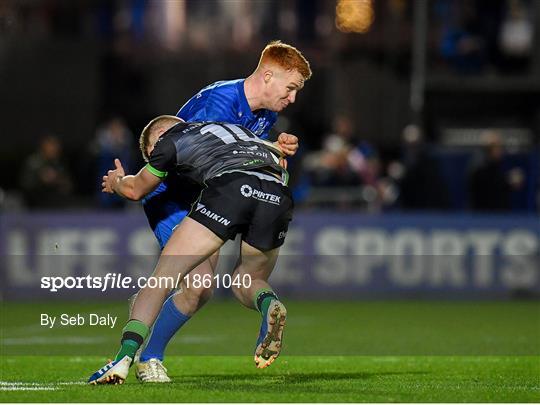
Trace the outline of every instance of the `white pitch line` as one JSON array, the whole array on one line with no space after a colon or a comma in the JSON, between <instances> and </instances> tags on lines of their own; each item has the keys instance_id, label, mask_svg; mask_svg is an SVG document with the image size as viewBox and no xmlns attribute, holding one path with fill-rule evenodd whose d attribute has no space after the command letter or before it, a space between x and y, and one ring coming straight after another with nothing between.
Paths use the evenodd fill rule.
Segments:
<instances>
[{"instance_id":1,"label":"white pitch line","mask_svg":"<svg viewBox=\"0 0 540 405\"><path fill-rule=\"evenodd\" d=\"M10 387L4 387L0 386L0 391L46 391L57 390L57 388L53 387L16 387L18 386Z\"/></svg>"},{"instance_id":2,"label":"white pitch line","mask_svg":"<svg viewBox=\"0 0 540 405\"><path fill-rule=\"evenodd\" d=\"M13 381L0 381L0 391L44 391L57 390L61 388L61 386L82 385L85 385L85 382L81 381L56 382L48 383L23 382Z\"/></svg>"},{"instance_id":3,"label":"white pitch line","mask_svg":"<svg viewBox=\"0 0 540 405\"><path fill-rule=\"evenodd\" d=\"M190 336L178 336L177 341L183 344L203 344L210 343L218 341L223 340L222 338L217 336L203 335L194 335Z\"/></svg>"},{"instance_id":4,"label":"white pitch line","mask_svg":"<svg viewBox=\"0 0 540 405\"><path fill-rule=\"evenodd\" d=\"M67 345L90 344L97 344L109 341L111 340L103 337L79 336L64 336L46 337L32 336L34 337L6 338L0 340L0 345L9 346L43 345ZM222 337L206 335L193 335L191 336L181 336L176 339L182 344L205 344L223 340Z\"/></svg>"},{"instance_id":5,"label":"white pitch line","mask_svg":"<svg viewBox=\"0 0 540 405\"><path fill-rule=\"evenodd\" d=\"M0 387L3 386L32 386L55 385L83 385L86 383L83 381L66 381L56 382L42 383L30 382L10 381L0 381Z\"/></svg>"},{"instance_id":6,"label":"white pitch line","mask_svg":"<svg viewBox=\"0 0 540 405\"><path fill-rule=\"evenodd\" d=\"M13 382L6 382L0 381L0 391L39 391L52 390L56 390L57 388L53 386L35 383Z\"/></svg>"},{"instance_id":7,"label":"white pitch line","mask_svg":"<svg viewBox=\"0 0 540 405\"><path fill-rule=\"evenodd\" d=\"M69 382L61 382L55 383L53 384L62 385L68 385L66 386L73 385L85 385L88 383L84 381L71 381Z\"/></svg>"},{"instance_id":8,"label":"white pitch line","mask_svg":"<svg viewBox=\"0 0 540 405\"><path fill-rule=\"evenodd\" d=\"M63 345L92 344L105 342L108 339L101 337L70 336L43 337L35 336L34 337L6 338L0 340L1 345L11 346L38 345L45 345L49 344L56 345Z\"/></svg>"}]
</instances>

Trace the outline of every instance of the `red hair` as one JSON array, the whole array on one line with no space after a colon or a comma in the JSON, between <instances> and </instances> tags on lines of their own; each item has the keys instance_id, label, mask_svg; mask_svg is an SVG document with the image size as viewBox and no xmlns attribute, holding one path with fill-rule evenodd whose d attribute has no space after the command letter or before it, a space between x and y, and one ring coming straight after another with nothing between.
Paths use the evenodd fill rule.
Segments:
<instances>
[{"instance_id":1,"label":"red hair","mask_svg":"<svg viewBox=\"0 0 540 405\"><path fill-rule=\"evenodd\" d=\"M309 63L298 49L290 45L281 42L278 40L269 43L262 51L258 67L265 63L274 63L286 70L296 70L303 76L304 80L308 80L312 74Z\"/></svg>"}]
</instances>

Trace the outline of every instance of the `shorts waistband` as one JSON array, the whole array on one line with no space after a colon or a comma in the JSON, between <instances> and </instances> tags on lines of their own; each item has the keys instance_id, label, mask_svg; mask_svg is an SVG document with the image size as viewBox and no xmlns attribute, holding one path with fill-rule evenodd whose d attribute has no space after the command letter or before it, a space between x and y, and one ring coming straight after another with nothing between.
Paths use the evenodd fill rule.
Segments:
<instances>
[{"instance_id":1,"label":"shorts waistband","mask_svg":"<svg viewBox=\"0 0 540 405\"><path fill-rule=\"evenodd\" d=\"M215 176L215 177L219 177L225 174L232 173L236 173L234 172L241 173L251 175L263 180L270 181L283 185L285 185L285 183L281 180L271 175L263 173L264 172L255 171L233 170L218 174L220 175Z\"/></svg>"}]
</instances>

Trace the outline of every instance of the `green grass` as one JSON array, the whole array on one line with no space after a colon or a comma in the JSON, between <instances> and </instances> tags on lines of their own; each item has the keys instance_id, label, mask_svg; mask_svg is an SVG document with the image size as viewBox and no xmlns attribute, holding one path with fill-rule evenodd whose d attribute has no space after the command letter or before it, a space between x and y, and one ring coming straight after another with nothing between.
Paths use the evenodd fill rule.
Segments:
<instances>
[{"instance_id":1,"label":"green grass","mask_svg":"<svg viewBox=\"0 0 540 405\"><path fill-rule=\"evenodd\" d=\"M141 385L131 376L124 386L89 387L83 384L89 375L104 364L106 357L114 355L122 327L127 317L125 303L3 303L1 309L0 401L7 402L540 402L540 302L287 302L289 315L283 355L266 370L257 370L253 365L252 352L258 328L259 316L235 303L214 301L194 317L170 345L165 361L174 383L163 385ZM52 314L95 312L117 314L119 318L116 327L65 327L50 329L39 326L40 312Z\"/></svg>"},{"instance_id":2,"label":"green grass","mask_svg":"<svg viewBox=\"0 0 540 405\"><path fill-rule=\"evenodd\" d=\"M94 357L9 357L5 359L10 376L1 380L39 382L34 388L55 388L55 391L0 391L0 400L12 402L26 401L31 402L197 402L445 402L536 402L540 400L539 357L424 357L284 356L266 370L256 370L249 356L189 356L168 358L168 364L174 383L164 385L141 385L131 376L123 386L62 385L57 382L81 381L81 376L89 373L103 365L101 359Z\"/></svg>"}]
</instances>

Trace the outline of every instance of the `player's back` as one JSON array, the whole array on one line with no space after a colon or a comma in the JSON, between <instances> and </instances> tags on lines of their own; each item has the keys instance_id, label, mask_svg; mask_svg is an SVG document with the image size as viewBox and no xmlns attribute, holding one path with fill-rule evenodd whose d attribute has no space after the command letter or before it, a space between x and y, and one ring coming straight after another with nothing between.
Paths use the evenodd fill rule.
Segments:
<instances>
[{"instance_id":1,"label":"player's back","mask_svg":"<svg viewBox=\"0 0 540 405\"><path fill-rule=\"evenodd\" d=\"M248 130L240 126L226 123L180 123L168 130L156 144L156 156L150 156L150 166L154 163L159 164L173 156L176 163L177 174L183 175L202 185L206 180L231 171L247 171L263 169L282 177L287 177L286 173L279 164L279 154Z\"/></svg>"}]
</instances>

